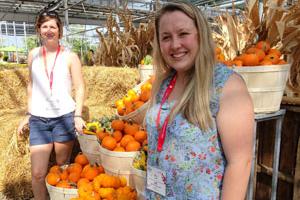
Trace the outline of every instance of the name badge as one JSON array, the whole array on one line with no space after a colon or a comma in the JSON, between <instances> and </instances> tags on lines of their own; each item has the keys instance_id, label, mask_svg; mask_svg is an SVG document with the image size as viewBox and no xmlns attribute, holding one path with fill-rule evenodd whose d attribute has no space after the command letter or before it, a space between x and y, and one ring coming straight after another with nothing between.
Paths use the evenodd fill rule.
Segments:
<instances>
[{"instance_id":1,"label":"name badge","mask_svg":"<svg viewBox=\"0 0 300 200\"><path fill-rule=\"evenodd\" d=\"M166 196L166 172L157 168L151 166L147 166L147 189L148 189L157 193L163 196Z\"/></svg>"},{"instance_id":2,"label":"name badge","mask_svg":"<svg viewBox=\"0 0 300 200\"><path fill-rule=\"evenodd\" d=\"M60 102L58 98L56 98L53 96L49 96L46 100L46 110L57 110L61 109L59 107Z\"/></svg>"}]
</instances>

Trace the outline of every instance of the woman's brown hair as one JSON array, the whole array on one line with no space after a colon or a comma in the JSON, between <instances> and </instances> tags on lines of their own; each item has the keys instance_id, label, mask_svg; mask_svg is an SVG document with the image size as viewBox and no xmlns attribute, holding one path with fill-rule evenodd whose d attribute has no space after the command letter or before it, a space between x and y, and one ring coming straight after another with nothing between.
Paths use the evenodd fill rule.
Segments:
<instances>
[{"instance_id":1,"label":"woman's brown hair","mask_svg":"<svg viewBox=\"0 0 300 200\"><path fill-rule=\"evenodd\" d=\"M38 15L38 16L36 20L35 27L36 32L39 33L41 25L46 22L52 19L54 19L55 20L57 25L59 29L59 39L61 39L63 35L63 24L60 19L58 15L55 11L45 11Z\"/></svg>"}]
</instances>

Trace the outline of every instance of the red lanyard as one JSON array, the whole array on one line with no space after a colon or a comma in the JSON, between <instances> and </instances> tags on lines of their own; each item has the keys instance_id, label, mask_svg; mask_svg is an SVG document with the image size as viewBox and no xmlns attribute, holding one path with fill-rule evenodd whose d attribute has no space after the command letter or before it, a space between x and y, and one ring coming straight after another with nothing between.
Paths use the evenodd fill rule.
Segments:
<instances>
[{"instance_id":1,"label":"red lanyard","mask_svg":"<svg viewBox=\"0 0 300 200\"><path fill-rule=\"evenodd\" d=\"M160 126L160 116L162 108L162 105L166 102L174 87L176 82L176 73L173 78L170 82L164 94L159 108L157 117L156 122L157 129L159 132L157 148L157 151L162 151L162 149L165 139L166 135L166 131L168 124L170 114L168 115L164 121L163 125L161 129L159 128Z\"/></svg>"},{"instance_id":2,"label":"red lanyard","mask_svg":"<svg viewBox=\"0 0 300 200\"><path fill-rule=\"evenodd\" d=\"M53 73L57 58L59 54L60 50L60 44L57 49L57 50L54 62L52 68L51 67L50 78L48 72L47 67L46 52L45 47L43 47L43 50L42 50L44 62L45 72L50 83L50 87L51 93L52 94L53 77Z\"/></svg>"}]
</instances>

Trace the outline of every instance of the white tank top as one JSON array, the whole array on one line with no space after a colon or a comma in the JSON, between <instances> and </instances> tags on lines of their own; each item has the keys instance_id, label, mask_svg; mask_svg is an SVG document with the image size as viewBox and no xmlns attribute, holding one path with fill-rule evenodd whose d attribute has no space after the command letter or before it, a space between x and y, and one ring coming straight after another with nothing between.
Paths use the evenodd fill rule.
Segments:
<instances>
[{"instance_id":1,"label":"white tank top","mask_svg":"<svg viewBox=\"0 0 300 200\"><path fill-rule=\"evenodd\" d=\"M43 117L50 118L58 117L71 112L75 110L75 103L71 95L72 91L72 84L70 71L67 62L67 58L70 53L71 52L65 49L61 50L57 58L55 66L53 72L53 77L52 92L51 92L49 79L46 74L43 58L41 53L41 47L33 50L33 57L31 73L32 83L31 114L37 116ZM49 77L53 65L48 65L48 71Z\"/></svg>"}]
</instances>

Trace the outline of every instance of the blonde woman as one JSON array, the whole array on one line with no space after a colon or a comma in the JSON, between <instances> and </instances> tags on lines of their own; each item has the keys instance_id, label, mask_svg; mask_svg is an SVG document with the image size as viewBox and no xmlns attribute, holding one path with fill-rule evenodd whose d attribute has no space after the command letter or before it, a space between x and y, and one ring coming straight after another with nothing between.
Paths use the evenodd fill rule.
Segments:
<instances>
[{"instance_id":1,"label":"blonde woman","mask_svg":"<svg viewBox=\"0 0 300 200\"><path fill-rule=\"evenodd\" d=\"M213 41L208 23L200 10L192 4L181 2L166 3L157 13L155 21L154 57L155 73L155 80L152 93L151 106L146 116L149 148L148 155L147 182L146 198L150 200L157 199L200 200L209 199L240 200L244 199L250 173L252 138L254 120L253 105L245 84L241 77L221 64L216 63Z\"/></svg>"},{"instance_id":2,"label":"blonde woman","mask_svg":"<svg viewBox=\"0 0 300 200\"><path fill-rule=\"evenodd\" d=\"M47 172L50 154L54 150L57 164L62 165L68 162L71 154L75 138L75 129L80 133L85 123L81 116L84 97L84 85L81 68L81 63L78 57L75 53L71 52L59 44L59 39L62 39L63 28L62 23L57 13L53 11L49 12L45 11L37 17L36 26L36 30L42 42L42 46L34 49L29 53L28 59L28 63L30 75L27 89L28 97L28 113L18 128L18 133L23 135L23 127L29 123L30 133L30 147L32 182L33 193L35 200L43 200L47 199L47 191L45 183L45 177ZM72 86L75 90L75 101L71 95Z\"/></svg>"}]
</instances>

